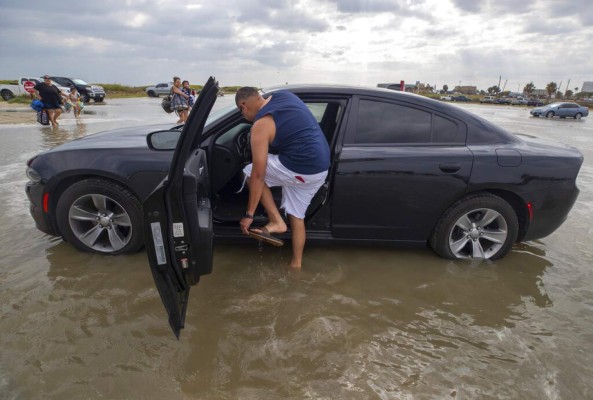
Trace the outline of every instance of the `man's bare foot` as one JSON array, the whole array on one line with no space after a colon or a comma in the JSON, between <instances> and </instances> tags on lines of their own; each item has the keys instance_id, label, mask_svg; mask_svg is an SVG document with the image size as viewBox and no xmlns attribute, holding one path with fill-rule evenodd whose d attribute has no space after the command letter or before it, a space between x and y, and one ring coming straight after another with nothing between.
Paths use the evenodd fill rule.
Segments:
<instances>
[{"instance_id":1,"label":"man's bare foot","mask_svg":"<svg viewBox=\"0 0 593 400\"><path fill-rule=\"evenodd\" d=\"M287 231L287 225L282 221L278 223L274 223L270 222L266 225L264 226L270 234L279 234L283 233ZM257 232L261 232L261 229L257 228L253 228L253 230Z\"/></svg>"},{"instance_id":2,"label":"man's bare foot","mask_svg":"<svg viewBox=\"0 0 593 400\"><path fill-rule=\"evenodd\" d=\"M299 263L291 262L290 265L291 268L296 269L301 269L301 263Z\"/></svg>"}]
</instances>

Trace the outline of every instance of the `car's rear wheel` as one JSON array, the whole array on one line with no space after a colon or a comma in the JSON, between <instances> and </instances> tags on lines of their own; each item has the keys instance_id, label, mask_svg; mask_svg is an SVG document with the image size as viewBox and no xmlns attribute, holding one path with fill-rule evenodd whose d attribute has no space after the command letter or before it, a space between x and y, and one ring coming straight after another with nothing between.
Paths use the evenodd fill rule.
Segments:
<instances>
[{"instance_id":1,"label":"car's rear wheel","mask_svg":"<svg viewBox=\"0 0 593 400\"><path fill-rule=\"evenodd\" d=\"M575 117L576 120L580 120L582 118L582 114L581 113L577 113L575 116Z\"/></svg>"},{"instance_id":2,"label":"car's rear wheel","mask_svg":"<svg viewBox=\"0 0 593 400\"><path fill-rule=\"evenodd\" d=\"M550 111L546 113L546 118L550 118L554 117L554 112Z\"/></svg>"},{"instance_id":3,"label":"car's rear wheel","mask_svg":"<svg viewBox=\"0 0 593 400\"><path fill-rule=\"evenodd\" d=\"M153 91L151 90L147 92L147 95L150 97L158 97L158 95Z\"/></svg>"},{"instance_id":4,"label":"car's rear wheel","mask_svg":"<svg viewBox=\"0 0 593 400\"><path fill-rule=\"evenodd\" d=\"M61 233L65 240L81 251L93 252L116 255L137 252L143 245L143 222L140 202L130 191L123 187L110 181L99 179L87 179L74 184L63 193L58 202L57 209L57 222Z\"/></svg>"},{"instance_id":5,"label":"car's rear wheel","mask_svg":"<svg viewBox=\"0 0 593 400\"><path fill-rule=\"evenodd\" d=\"M444 214L431 235L429 242L434 251L442 257L449 259L498 259L504 257L510 250L517 237L518 231L518 222L516 214L512 207L500 197L487 193L482 193L469 196L453 204Z\"/></svg>"},{"instance_id":6,"label":"car's rear wheel","mask_svg":"<svg viewBox=\"0 0 593 400\"><path fill-rule=\"evenodd\" d=\"M82 102L84 103L88 103L90 100L90 96L87 94L82 94L81 97Z\"/></svg>"}]
</instances>

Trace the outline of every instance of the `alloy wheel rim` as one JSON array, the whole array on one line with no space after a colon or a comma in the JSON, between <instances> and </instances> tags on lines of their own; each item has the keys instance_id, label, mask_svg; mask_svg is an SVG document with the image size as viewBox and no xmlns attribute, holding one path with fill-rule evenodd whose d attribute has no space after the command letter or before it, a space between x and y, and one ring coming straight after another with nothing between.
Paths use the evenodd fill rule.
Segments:
<instances>
[{"instance_id":1,"label":"alloy wheel rim","mask_svg":"<svg viewBox=\"0 0 593 400\"><path fill-rule=\"evenodd\" d=\"M456 258L465 259L479 258L480 259L488 259L496 255L503 246L506 241L508 234L508 227L505 218L498 212L492 209L486 208L480 208L468 212L461 216L455 223L449 234L448 242L450 250Z\"/></svg>"},{"instance_id":2,"label":"alloy wheel rim","mask_svg":"<svg viewBox=\"0 0 593 400\"><path fill-rule=\"evenodd\" d=\"M118 202L107 196L99 194L88 194L78 198L71 206L69 212L69 224L72 231L81 242L88 247L94 250L102 252L110 253L118 251L125 247L131 239L133 231L130 216L126 211Z\"/></svg>"}]
</instances>

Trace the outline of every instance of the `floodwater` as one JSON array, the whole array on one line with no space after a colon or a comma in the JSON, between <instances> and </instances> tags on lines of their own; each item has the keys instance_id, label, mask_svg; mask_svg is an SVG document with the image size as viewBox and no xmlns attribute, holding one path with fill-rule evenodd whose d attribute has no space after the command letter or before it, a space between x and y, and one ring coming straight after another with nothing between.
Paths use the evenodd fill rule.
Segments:
<instances>
[{"instance_id":1,"label":"floodwater","mask_svg":"<svg viewBox=\"0 0 593 400\"><path fill-rule=\"evenodd\" d=\"M80 253L59 239L46 236L35 229L24 192L26 160L38 152L71 139L114 127L176 121L174 116L163 113L156 98L108 100L106 105L89 105L79 124L66 114L57 130L34 125L0 126L0 399L477 399L593 399L593 115L580 121L530 118L526 107L462 105L479 115L513 130L577 146L586 158L578 179L581 194L566 223L548 238L519 245L504 259L496 262L453 262L437 258L431 251L348 247L307 247L302 272L286 269L291 249L257 245L215 246L214 272L192 289L186 325L178 342L171 332L143 252L129 256L110 257ZM230 96L218 100L230 104Z\"/></svg>"}]
</instances>

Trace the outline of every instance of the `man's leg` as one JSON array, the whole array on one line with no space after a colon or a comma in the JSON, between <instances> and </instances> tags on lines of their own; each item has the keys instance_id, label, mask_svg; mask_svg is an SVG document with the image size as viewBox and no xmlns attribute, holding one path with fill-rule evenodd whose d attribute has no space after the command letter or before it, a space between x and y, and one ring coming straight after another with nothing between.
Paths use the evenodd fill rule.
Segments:
<instances>
[{"instance_id":1,"label":"man's leg","mask_svg":"<svg viewBox=\"0 0 593 400\"><path fill-rule=\"evenodd\" d=\"M60 108L58 108L54 110L55 112L54 121L56 121L56 123L62 112L62 109Z\"/></svg>"},{"instance_id":2,"label":"man's leg","mask_svg":"<svg viewBox=\"0 0 593 400\"><path fill-rule=\"evenodd\" d=\"M305 227L304 220L289 214L289 218L291 226L292 236L292 243L293 257L290 264L291 268L301 268L302 260L303 253L306 239L306 232Z\"/></svg>"}]
</instances>

